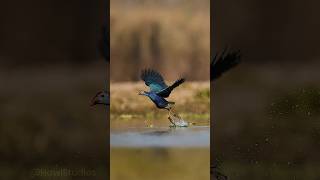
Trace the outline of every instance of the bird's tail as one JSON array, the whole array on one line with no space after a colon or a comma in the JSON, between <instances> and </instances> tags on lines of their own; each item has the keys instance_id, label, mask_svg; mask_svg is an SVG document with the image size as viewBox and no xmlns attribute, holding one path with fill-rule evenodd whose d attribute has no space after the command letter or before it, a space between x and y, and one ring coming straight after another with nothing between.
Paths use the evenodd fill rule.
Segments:
<instances>
[{"instance_id":1,"label":"bird's tail","mask_svg":"<svg viewBox=\"0 0 320 180\"><path fill-rule=\"evenodd\" d=\"M186 80L183 78L176 80L172 85L164 89L157 93L158 95L164 97L164 98L169 97L170 94L172 90L184 82Z\"/></svg>"},{"instance_id":2,"label":"bird's tail","mask_svg":"<svg viewBox=\"0 0 320 180\"><path fill-rule=\"evenodd\" d=\"M184 82L186 81L184 80L186 79L182 78L177 80L170 86L171 88L172 89L173 89L177 87Z\"/></svg>"}]
</instances>

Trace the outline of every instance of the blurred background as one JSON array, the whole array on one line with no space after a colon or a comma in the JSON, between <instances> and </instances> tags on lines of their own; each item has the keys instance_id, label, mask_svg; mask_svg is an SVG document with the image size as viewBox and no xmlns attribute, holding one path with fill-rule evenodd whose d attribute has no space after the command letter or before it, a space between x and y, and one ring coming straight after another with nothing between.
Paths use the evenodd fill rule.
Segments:
<instances>
[{"instance_id":1,"label":"blurred background","mask_svg":"<svg viewBox=\"0 0 320 180\"><path fill-rule=\"evenodd\" d=\"M106 87L107 81L107 68L106 63L103 59L99 50L102 24L105 14L106 3L102 1L41 1L35 0L30 2L18 1L2 1L0 8L0 22L1 26L0 35L0 129L0 179L46 179L50 178L59 179L106 179L108 175L108 128L107 113L104 107L90 108L90 101L96 92Z\"/></svg>"},{"instance_id":2,"label":"blurred background","mask_svg":"<svg viewBox=\"0 0 320 180\"><path fill-rule=\"evenodd\" d=\"M214 123L213 149L215 157L220 165L220 170L231 179L316 179L320 177L319 165L320 135L320 88L319 84L320 76L318 71L320 57L319 36L320 25L318 18L320 14L317 8L320 2L314 1L303 2L293 1L279 1L227 0L223 1L215 0L213 4L211 24L213 25L212 46L214 52L221 52L226 45L234 49L240 49L243 55L243 62L237 67L217 81L211 84L212 96L212 115Z\"/></svg>"},{"instance_id":3,"label":"blurred background","mask_svg":"<svg viewBox=\"0 0 320 180\"><path fill-rule=\"evenodd\" d=\"M111 0L110 29L111 35L111 51L112 67L110 72L111 76L111 81L139 81L140 70L144 68L154 68L166 75L166 79L172 79L184 75L189 80L209 80L209 75L210 37L210 0L204 0L197 1L193 0L170 0L166 1L158 0L136 0L132 1L128 0ZM119 69L126 69L126 76L123 75L123 71L119 71Z\"/></svg>"},{"instance_id":4,"label":"blurred background","mask_svg":"<svg viewBox=\"0 0 320 180\"><path fill-rule=\"evenodd\" d=\"M110 114L111 141L110 168L111 180L121 180L125 179L136 180L171 180L182 179L186 180L209 179L210 153L209 145L210 103L209 65L210 53L210 0L171 0L167 1L159 0L111 0L110 31L111 35L110 44L111 48L110 75L110 91L111 97ZM167 100L176 102L174 110L185 121L197 124L186 128L169 128L168 111L157 109L148 97L137 95L142 90L149 91L149 89L140 78L141 71L146 68L151 68L162 74L167 84L171 84L179 78L186 77L186 82L177 87ZM197 143L203 141L203 146Z\"/></svg>"}]
</instances>

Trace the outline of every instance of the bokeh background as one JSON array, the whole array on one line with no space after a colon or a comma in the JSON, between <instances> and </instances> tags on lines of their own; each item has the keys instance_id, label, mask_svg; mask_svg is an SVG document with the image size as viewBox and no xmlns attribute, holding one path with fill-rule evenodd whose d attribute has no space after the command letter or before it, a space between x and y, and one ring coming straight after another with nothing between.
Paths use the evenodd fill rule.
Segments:
<instances>
[{"instance_id":1,"label":"bokeh background","mask_svg":"<svg viewBox=\"0 0 320 180\"><path fill-rule=\"evenodd\" d=\"M316 7L320 2L314 1L303 2L293 1L280 1L226 0L222 1L217 0L212 2L213 6L212 12L213 38L212 45L214 52L221 52L226 45L234 49L240 49L243 55L241 64L217 81L211 84L212 96L212 116L214 123L213 149L215 157L220 165L220 170L231 179L316 179L320 178L319 169L319 162L320 138L319 133L320 99L319 72L320 48L317 44L320 38L319 34L320 24L317 20L320 14Z\"/></svg>"},{"instance_id":2,"label":"bokeh background","mask_svg":"<svg viewBox=\"0 0 320 180\"><path fill-rule=\"evenodd\" d=\"M138 180L169 180L182 179L186 180L209 179L210 154L209 141L204 147L194 142L205 142L209 136L210 112L210 85L209 80L210 46L210 0L176 0L172 1L154 0L111 0L110 27L111 36L110 41L111 50L110 75L110 91L111 95L110 116L111 137L121 134L127 136L126 141L137 142L134 137L138 136L140 142L149 141L157 144L152 146L139 145L111 146L110 176L112 180L121 180L125 179ZM167 100L176 102L174 111L186 121L196 123L195 127L169 129L168 111L156 108L148 97L137 95L142 90L149 91L149 89L140 78L141 71L146 68L151 68L161 73L168 85L180 78L185 77L187 81L175 89ZM178 146L176 141L183 142L183 138L176 136L177 132L183 132L187 135L192 135L200 126L205 128L205 136L196 136L195 141L187 141L188 146ZM169 137L170 145L161 144L161 138Z\"/></svg>"},{"instance_id":3,"label":"bokeh background","mask_svg":"<svg viewBox=\"0 0 320 180\"><path fill-rule=\"evenodd\" d=\"M111 40L111 51L112 67L110 72L111 76L111 81L138 81L141 69L146 68L155 68L166 76L167 80L172 80L177 77L184 76L189 80L209 80L209 75L210 37L210 0L204 0L197 1L193 0L171 0L167 1L155 0L150 0L146 1L142 0L129 1L125 0L111 0L110 26ZM125 70L125 75L122 71Z\"/></svg>"},{"instance_id":4,"label":"bokeh background","mask_svg":"<svg viewBox=\"0 0 320 180\"><path fill-rule=\"evenodd\" d=\"M101 42L101 32L105 11L106 3L101 1L53 1L49 0L41 1L36 0L27 2L21 1L2 1L0 8L0 22L1 26L0 35L0 135L0 179L96 179L108 179L108 173L108 128L107 113L104 107L90 108L90 101L96 92L106 87L107 81L107 63L103 60L99 50Z\"/></svg>"}]
</instances>

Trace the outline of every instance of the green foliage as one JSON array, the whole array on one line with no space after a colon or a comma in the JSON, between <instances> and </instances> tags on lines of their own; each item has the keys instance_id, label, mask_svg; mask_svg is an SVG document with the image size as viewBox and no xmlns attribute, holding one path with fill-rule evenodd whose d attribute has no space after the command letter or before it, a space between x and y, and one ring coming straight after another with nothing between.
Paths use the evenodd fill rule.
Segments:
<instances>
[{"instance_id":1,"label":"green foliage","mask_svg":"<svg viewBox=\"0 0 320 180\"><path fill-rule=\"evenodd\" d=\"M197 93L196 91L195 97L196 99L205 100L210 100L210 90L208 87L207 89L203 89L198 91Z\"/></svg>"}]
</instances>

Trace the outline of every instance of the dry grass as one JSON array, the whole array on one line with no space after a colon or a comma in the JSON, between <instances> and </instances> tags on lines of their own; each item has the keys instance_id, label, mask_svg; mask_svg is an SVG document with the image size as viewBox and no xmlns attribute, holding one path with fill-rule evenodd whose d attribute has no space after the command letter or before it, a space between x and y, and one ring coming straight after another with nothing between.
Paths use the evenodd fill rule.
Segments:
<instances>
[{"instance_id":1,"label":"dry grass","mask_svg":"<svg viewBox=\"0 0 320 180\"><path fill-rule=\"evenodd\" d=\"M148 97L137 95L142 90L148 91L148 89L143 82L137 83L128 82L124 83L111 83L110 87L111 93L111 105L110 109L111 115L111 128L114 130L120 128L125 128L129 126L138 127L149 125L160 126L168 126L169 124L167 111L158 109ZM173 91L168 100L176 102L174 109L180 116L189 122L208 125L210 117L210 97L209 82L186 82Z\"/></svg>"},{"instance_id":2,"label":"dry grass","mask_svg":"<svg viewBox=\"0 0 320 180\"><path fill-rule=\"evenodd\" d=\"M135 114L143 113L149 110L156 109L155 105L148 98L144 96L139 96L138 93L142 90L149 91L147 86L143 82L137 83L128 82L126 83L113 83L110 85L111 101L111 111L114 113L127 113L131 112ZM208 114L209 108L209 95L205 98L198 97L200 92L205 91L209 91L210 86L209 82L187 82L175 89L170 96L169 100L176 102L176 108L182 110L188 110L189 112L198 113L207 112ZM198 108L192 108L196 106Z\"/></svg>"},{"instance_id":3,"label":"dry grass","mask_svg":"<svg viewBox=\"0 0 320 180\"><path fill-rule=\"evenodd\" d=\"M107 138L107 114L104 109L97 108L95 109L89 107L90 100L94 94L104 86L105 69L101 68L103 61L100 64L87 66L88 67L63 66L28 69L19 69L11 70L1 69L0 74L0 80L2 84L0 91L0 151L1 165L4 169L0 168L1 174L7 179L27 179L32 168L39 168L49 164L51 167L57 163L62 167L71 163L87 166L96 169L98 173L104 172L95 168L105 168L105 165L101 163L100 159L106 158Z\"/></svg>"},{"instance_id":4,"label":"dry grass","mask_svg":"<svg viewBox=\"0 0 320 180\"><path fill-rule=\"evenodd\" d=\"M136 4L128 6L118 2L111 4L111 15L110 19L111 23L111 59L116 61L112 61L111 80L138 80L138 72L141 68L148 67L157 67L170 78L183 74L187 74L189 79L200 80L208 80L210 52L210 21L209 6L173 6L141 4ZM124 76L122 71L118 69L126 69L126 76Z\"/></svg>"}]
</instances>

